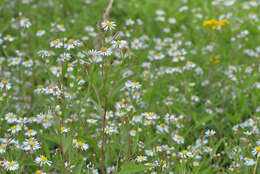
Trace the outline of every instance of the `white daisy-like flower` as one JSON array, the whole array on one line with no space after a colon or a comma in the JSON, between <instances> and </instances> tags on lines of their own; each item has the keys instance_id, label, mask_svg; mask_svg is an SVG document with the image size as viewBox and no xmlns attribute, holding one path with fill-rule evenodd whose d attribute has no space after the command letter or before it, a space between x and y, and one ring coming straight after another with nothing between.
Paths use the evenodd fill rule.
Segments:
<instances>
[{"instance_id":1,"label":"white daisy-like flower","mask_svg":"<svg viewBox=\"0 0 260 174\"><path fill-rule=\"evenodd\" d=\"M147 156L151 156L151 157L155 155L155 151L153 150L145 150L145 152Z\"/></svg>"},{"instance_id":2,"label":"white daisy-like flower","mask_svg":"<svg viewBox=\"0 0 260 174\"><path fill-rule=\"evenodd\" d=\"M70 128L65 128L67 127L63 126L60 128L61 133L66 133L70 131Z\"/></svg>"},{"instance_id":3,"label":"white daisy-like flower","mask_svg":"<svg viewBox=\"0 0 260 174\"><path fill-rule=\"evenodd\" d=\"M119 49L123 48L127 48L128 46L128 42L124 40L118 40L116 41L112 41L112 47L115 48L121 48Z\"/></svg>"},{"instance_id":4,"label":"white daisy-like flower","mask_svg":"<svg viewBox=\"0 0 260 174\"><path fill-rule=\"evenodd\" d=\"M147 161L147 156L137 156L136 161L139 162Z\"/></svg>"},{"instance_id":5,"label":"white daisy-like flower","mask_svg":"<svg viewBox=\"0 0 260 174\"><path fill-rule=\"evenodd\" d=\"M11 42L15 40L14 37L13 38L11 34L7 34L3 39L8 41Z\"/></svg>"},{"instance_id":6,"label":"white daisy-like flower","mask_svg":"<svg viewBox=\"0 0 260 174\"><path fill-rule=\"evenodd\" d=\"M129 134L134 137L136 134L136 130L131 130L130 129Z\"/></svg>"},{"instance_id":7,"label":"white daisy-like flower","mask_svg":"<svg viewBox=\"0 0 260 174\"><path fill-rule=\"evenodd\" d=\"M154 120L159 118L159 116L156 116L158 115L152 112L146 112L141 115L146 116L144 117L148 120Z\"/></svg>"},{"instance_id":8,"label":"white daisy-like flower","mask_svg":"<svg viewBox=\"0 0 260 174\"><path fill-rule=\"evenodd\" d=\"M65 32L66 30L63 24L59 24L57 25L56 26L59 31Z\"/></svg>"},{"instance_id":9,"label":"white daisy-like flower","mask_svg":"<svg viewBox=\"0 0 260 174\"><path fill-rule=\"evenodd\" d=\"M39 143L36 139L32 137L32 138L27 139L23 142L22 149L26 151L33 151L37 150L41 148Z\"/></svg>"},{"instance_id":10,"label":"white daisy-like flower","mask_svg":"<svg viewBox=\"0 0 260 174\"><path fill-rule=\"evenodd\" d=\"M78 47L82 45L82 43L77 40L70 39L67 41L68 42L64 44L64 48L66 48L68 50L72 49L76 47Z\"/></svg>"},{"instance_id":11,"label":"white daisy-like flower","mask_svg":"<svg viewBox=\"0 0 260 174\"><path fill-rule=\"evenodd\" d=\"M37 31L36 36L39 37L43 36L46 32L45 30L41 30L41 29Z\"/></svg>"},{"instance_id":12,"label":"white daisy-like flower","mask_svg":"<svg viewBox=\"0 0 260 174\"><path fill-rule=\"evenodd\" d=\"M8 81L4 79L4 81L3 79L0 83L0 89L6 88L7 90L11 89L11 85Z\"/></svg>"},{"instance_id":13,"label":"white daisy-like flower","mask_svg":"<svg viewBox=\"0 0 260 174\"><path fill-rule=\"evenodd\" d=\"M90 118L92 119L87 119L87 122L91 124L95 124L97 121L97 120Z\"/></svg>"},{"instance_id":14,"label":"white daisy-like flower","mask_svg":"<svg viewBox=\"0 0 260 174\"><path fill-rule=\"evenodd\" d=\"M40 164L40 166L46 165L51 166L52 162L47 159L48 158L42 155L40 156L35 159L35 162L38 164Z\"/></svg>"},{"instance_id":15,"label":"white daisy-like flower","mask_svg":"<svg viewBox=\"0 0 260 174\"><path fill-rule=\"evenodd\" d=\"M7 152L6 151L6 144L1 144L0 147L0 154L3 153Z\"/></svg>"},{"instance_id":16,"label":"white daisy-like flower","mask_svg":"<svg viewBox=\"0 0 260 174\"><path fill-rule=\"evenodd\" d=\"M100 55L105 56L110 56L112 53L112 49L110 48L104 47L103 46L99 52Z\"/></svg>"},{"instance_id":17,"label":"white daisy-like flower","mask_svg":"<svg viewBox=\"0 0 260 174\"><path fill-rule=\"evenodd\" d=\"M81 142L83 141L78 141L75 139L73 139L73 143L74 147L82 150L87 150L89 146L88 145L88 144Z\"/></svg>"},{"instance_id":18,"label":"white daisy-like flower","mask_svg":"<svg viewBox=\"0 0 260 174\"><path fill-rule=\"evenodd\" d=\"M53 66L54 67L50 67L52 68L50 69L53 74L57 77L60 77L62 73L62 68L61 67L57 67Z\"/></svg>"},{"instance_id":19,"label":"white daisy-like flower","mask_svg":"<svg viewBox=\"0 0 260 174\"><path fill-rule=\"evenodd\" d=\"M23 66L29 68L30 66L31 68L33 64L33 60L29 59L31 60L27 60L22 63Z\"/></svg>"},{"instance_id":20,"label":"white daisy-like flower","mask_svg":"<svg viewBox=\"0 0 260 174\"><path fill-rule=\"evenodd\" d=\"M162 124L156 126L157 130L159 130L161 132L169 132L168 128L169 130L169 128L166 124L162 123Z\"/></svg>"},{"instance_id":21,"label":"white daisy-like flower","mask_svg":"<svg viewBox=\"0 0 260 174\"><path fill-rule=\"evenodd\" d=\"M260 146L255 147L252 151L252 153L255 157L256 156L260 155Z\"/></svg>"},{"instance_id":22,"label":"white daisy-like flower","mask_svg":"<svg viewBox=\"0 0 260 174\"><path fill-rule=\"evenodd\" d=\"M102 28L106 31L115 29L116 26L115 22L107 20L108 21L103 21L101 24Z\"/></svg>"},{"instance_id":23,"label":"white daisy-like flower","mask_svg":"<svg viewBox=\"0 0 260 174\"><path fill-rule=\"evenodd\" d=\"M178 153L178 155L180 158L184 158L193 157L192 153L186 150L182 150L184 151Z\"/></svg>"},{"instance_id":24,"label":"white daisy-like flower","mask_svg":"<svg viewBox=\"0 0 260 174\"><path fill-rule=\"evenodd\" d=\"M213 130L207 130L205 133L206 138L207 137L215 135L216 132Z\"/></svg>"},{"instance_id":25,"label":"white daisy-like flower","mask_svg":"<svg viewBox=\"0 0 260 174\"><path fill-rule=\"evenodd\" d=\"M141 123L142 121L142 117L138 115L134 115L132 119L133 122L137 123Z\"/></svg>"},{"instance_id":26,"label":"white daisy-like flower","mask_svg":"<svg viewBox=\"0 0 260 174\"><path fill-rule=\"evenodd\" d=\"M11 113L7 113L5 116L5 120L9 123L13 123L17 121L17 118L15 114L10 112Z\"/></svg>"},{"instance_id":27,"label":"white daisy-like flower","mask_svg":"<svg viewBox=\"0 0 260 174\"><path fill-rule=\"evenodd\" d=\"M256 164L256 162L251 158L245 157L244 160L245 163L243 163L247 166L252 166Z\"/></svg>"},{"instance_id":28,"label":"white daisy-like flower","mask_svg":"<svg viewBox=\"0 0 260 174\"><path fill-rule=\"evenodd\" d=\"M25 134L25 135L30 137L31 136L35 136L37 133L38 132L32 129L28 129L26 133Z\"/></svg>"},{"instance_id":29,"label":"white daisy-like flower","mask_svg":"<svg viewBox=\"0 0 260 174\"><path fill-rule=\"evenodd\" d=\"M21 126L18 124L19 125L15 125L8 129L8 131L12 133L13 134L14 134L20 131L21 130Z\"/></svg>"},{"instance_id":30,"label":"white daisy-like flower","mask_svg":"<svg viewBox=\"0 0 260 174\"><path fill-rule=\"evenodd\" d=\"M9 171L14 171L19 169L19 164L15 161L4 161L4 165L3 165L5 169L7 169Z\"/></svg>"},{"instance_id":31,"label":"white daisy-like flower","mask_svg":"<svg viewBox=\"0 0 260 174\"><path fill-rule=\"evenodd\" d=\"M177 144L183 144L184 142L184 138L182 136L175 134L173 137L173 139L176 143L177 141Z\"/></svg>"},{"instance_id":32,"label":"white daisy-like flower","mask_svg":"<svg viewBox=\"0 0 260 174\"><path fill-rule=\"evenodd\" d=\"M63 46L63 42L61 40L57 39L55 40L50 43L50 47L59 48L61 48Z\"/></svg>"},{"instance_id":33,"label":"white daisy-like flower","mask_svg":"<svg viewBox=\"0 0 260 174\"><path fill-rule=\"evenodd\" d=\"M25 28L29 28L31 25L31 24L28 18L24 17L21 17L20 22L20 26Z\"/></svg>"}]
</instances>

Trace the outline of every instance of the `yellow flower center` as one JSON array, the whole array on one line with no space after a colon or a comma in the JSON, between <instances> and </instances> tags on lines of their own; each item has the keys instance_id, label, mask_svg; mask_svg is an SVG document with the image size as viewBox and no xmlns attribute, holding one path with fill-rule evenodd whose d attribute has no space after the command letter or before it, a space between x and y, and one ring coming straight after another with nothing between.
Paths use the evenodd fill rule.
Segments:
<instances>
[{"instance_id":1,"label":"yellow flower center","mask_svg":"<svg viewBox=\"0 0 260 174\"><path fill-rule=\"evenodd\" d=\"M5 85L9 84L8 83L7 80L3 80L2 84L3 83Z\"/></svg>"},{"instance_id":2,"label":"yellow flower center","mask_svg":"<svg viewBox=\"0 0 260 174\"><path fill-rule=\"evenodd\" d=\"M189 152L187 150L183 150L183 154L185 155Z\"/></svg>"},{"instance_id":3,"label":"yellow flower center","mask_svg":"<svg viewBox=\"0 0 260 174\"><path fill-rule=\"evenodd\" d=\"M260 152L260 146L258 146L257 148L256 146L256 150L259 154Z\"/></svg>"},{"instance_id":4,"label":"yellow flower center","mask_svg":"<svg viewBox=\"0 0 260 174\"><path fill-rule=\"evenodd\" d=\"M14 166L15 163L13 162L8 162L9 167L10 166Z\"/></svg>"},{"instance_id":5,"label":"yellow flower center","mask_svg":"<svg viewBox=\"0 0 260 174\"><path fill-rule=\"evenodd\" d=\"M10 34L7 34L6 36L9 40L12 36Z\"/></svg>"},{"instance_id":6,"label":"yellow flower center","mask_svg":"<svg viewBox=\"0 0 260 174\"><path fill-rule=\"evenodd\" d=\"M68 44L73 44L74 40L73 39L69 39L68 42Z\"/></svg>"},{"instance_id":7,"label":"yellow flower center","mask_svg":"<svg viewBox=\"0 0 260 174\"><path fill-rule=\"evenodd\" d=\"M5 145L3 143L0 147L2 149L6 148L5 147Z\"/></svg>"},{"instance_id":8,"label":"yellow flower center","mask_svg":"<svg viewBox=\"0 0 260 174\"><path fill-rule=\"evenodd\" d=\"M14 130L16 129L16 126L12 126L11 129Z\"/></svg>"},{"instance_id":9,"label":"yellow flower center","mask_svg":"<svg viewBox=\"0 0 260 174\"><path fill-rule=\"evenodd\" d=\"M79 147L82 147L83 146L83 142L81 141L79 141L78 144Z\"/></svg>"},{"instance_id":10,"label":"yellow flower center","mask_svg":"<svg viewBox=\"0 0 260 174\"><path fill-rule=\"evenodd\" d=\"M9 118L14 118L14 116L15 115L11 114L10 113Z\"/></svg>"},{"instance_id":11,"label":"yellow flower center","mask_svg":"<svg viewBox=\"0 0 260 174\"><path fill-rule=\"evenodd\" d=\"M101 50L102 52L106 52L107 50L107 48L106 47L102 47Z\"/></svg>"},{"instance_id":12,"label":"yellow flower center","mask_svg":"<svg viewBox=\"0 0 260 174\"><path fill-rule=\"evenodd\" d=\"M110 21L106 21L106 25L109 26L113 25L112 24Z\"/></svg>"},{"instance_id":13,"label":"yellow flower center","mask_svg":"<svg viewBox=\"0 0 260 174\"><path fill-rule=\"evenodd\" d=\"M59 43L58 39L57 41L56 39L54 42L54 45L58 45Z\"/></svg>"},{"instance_id":14,"label":"yellow flower center","mask_svg":"<svg viewBox=\"0 0 260 174\"><path fill-rule=\"evenodd\" d=\"M47 160L48 159L44 156L42 156L41 159L42 162L46 162Z\"/></svg>"},{"instance_id":15,"label":"yellow flower center","mask_svg":"<svg viewBox=\"0 0 260 174\"><path fill-rule=\"evenodd\" d=\"M42 174L42 170L38 170L37 169L36 174Z\"/></svg>"},{"instance_id":16,"label":"yellow flower center","mask_svg":"<svg viewBox=\"0 0 260 174\"><path fill-rule=\"evenodd\" d=\"M31 129L30 129L26 132L31 133L34 131Z\"/></svg>"}]
</instances>

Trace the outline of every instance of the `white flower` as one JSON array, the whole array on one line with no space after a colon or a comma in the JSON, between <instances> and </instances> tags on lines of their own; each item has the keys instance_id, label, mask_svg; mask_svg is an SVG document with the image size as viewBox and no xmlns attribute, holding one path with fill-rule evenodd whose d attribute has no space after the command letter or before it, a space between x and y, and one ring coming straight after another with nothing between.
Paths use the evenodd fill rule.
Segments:
<instances>
[{"instance_id":1,"label":"white flower","mask_svg":"<svg viewBox=\"0 0 260 174\"><path fill-rule=\"evenodd\" d=\"M61 133L66 133L70 131L70 128L67 128L63 126L60 128Z\"/></svg>"},{"instance_id":2,"label":"white flower","mask_svg":"<svg viewBox=\"0 0 260 174\"><path fill-rule=\"evenodd\" d=\"M142 121L142 117L138 115L134 115L132 119L133 122L137 123L141 123Z\"/></svg>"},{"instance_id":3,"label":"white flower","mask_svg":"<svg viewBox=\"0 0 260 174\"><path fill-rule=\"evenodd\" d=\"M173 136L173 140L176 142L178 143L176 144L183 144L184 142L184 138L183 137L176 134Z\"/></svg>"},{"instance_id":4,"label":"white flower","mask_svg":"<svg viewBox=\"0 0 260 174\"><path fill-rule=\"evenodd\" d=\"M145 156L137 156L136 161L139 162L147 161L147 157Z\"/></svg>"},{"instance_id":5,"label":"white flower","mask_svg":"<svg viewBox=\"0 0 260 174\"><path fill-rule=\"evenodd\" d=\"M65 25L59 24L57 25L56 26L59 31L65 32L66 30L64 26Z\"/></svg>"},{"instance_id":6,"label":"white flower","mask_svg":"<svg viewBox=\"0 0 260 174\"><path fill-rule=\"evenodd\" d=\"M73 138L73 143L74 147L82 150L87 150L88 148L88 144L83 143L82 141L78 141L74 139Z\"/></svg>"},{"instance_id":7,"label":"white flower","mask_svg":"<svg viewBox=\"0 0 260 174\"><path fill-rule=\"evenodd\" d=\"M51 166L52 162L48 160L45 156L42 155L38 157L35 159L35 162L38 164L40 164L40 166L46 165Z\"/></svg>"},{"instance_id":8,"label":"white flower","mask_svg":"<svg viewBox=\"0 0 260 174\"><path fill-rule=\"evenodd\" d=\"M111 30L113 30L116 26L115 22L111 21L106 20L108 21L103 21L101 24L102 28L106 31Z\"/></svg>"},{"instance_id":9,"label":"white flower","mask_svg":"<svg viewBox=\"0 0 260 174\"><path fill-rule=\"evenodd\" d=\"M252 151L252 153L254 156L259 155L260 155L260 146L255 147Z\"/></svg>"},{"instance_id":10,"label":"white flower","mask_svg":"<svg viewBox=\"0 0 260 174\"><path fill-rule=\"evenodd\" d=\"M135 21L131 20L133 19L128 19L126 22L126 24L127 26L132 25L134 25Z\"/></svg>"},{"instance_id":11,"label":"white flower","mask_svg":"<svg viewBox=\"0 0 260 174\"><path fill-rule=\"evenodd\" d=\"M225 6L232 6L235 2L237 0L225 0L224 3Z\"/></svg>"},{"instance_id":12,"label":"white flower","mask_svg":"<svg viewBox=\"0 0 260 174\"><path fill-rule=\"evenodd\" d=\"M14 37L11 36L13 35L8 34L2 39L9 41L10 42L14 41Z\"/></svg>"},{"instance_id":13,"label":"white flower","mask_svg":"<svg viewBox=\"0 0 260 174\"><path fill-rule=\"evenodd\" d=\"M118 40L116 41L112 41L112 47L115 48L121 48L119 49L123 48L127 48L128 46L128 42L124 40Z\"/></svg>"},{"instance_id":14,"label":"white flower","mask_svg":"<svg viewBox=\"0 0 260 174\"><path fill-rule=\"evenodd\" d=\"M247 166L251 166L256 164L256 163L253 159L246 157L244 159L246 167Z\"/></svg>"},{"instance_id":15,"label":"white flower","mask_svg":"<svg viewBox=\"0 0 260 174\"><path fill-rule=\"evenodd\" d=\"M6 151L6 144L1 144L0 147L0 154L3 153L7 152Z\"/></svg>"},{"instance_id":16,"label":"white flower","mask_svg":"<svg viewBox=\"0 0 260 174\"><path fill-rule=\"evenodd\" d=\"M14 171L18 169L19 169L19 164L15 161L4 161L4 168L5 168L9 171Z\"/></svg>"},{"instance_id":17,"label":"white flower","mask_svg":"<svg viewBox=\"0 0 260 174\"><path fill-rule=\"evenodd\" d=\"M184 151L178 153L178 156L182 158L193 157L192 153L186 150L182 150Z\"/></svg>"},{"instance_id":18,"label":"white flower","mask_svg":"<svg viewBox=\"0 0 260 174\"><path fill-rule=\"evenodd\" d=\"M23 150L27 151L31 150L32 151L40 149L40 145L38 141L34 138L33 137L28 139L27 139L23 142L22 147Z\"/></svg>"},{"instance_id":19,"label":"white flower","mask_svg":"<svg viewBox=\"0 0 260 174\"><path fill-rule=\"evenodd\" d=\"M39 37L43 36L46 32L45 30L38 30L36 34L37 37Z\"/></svg>"},{"instance_id":20,"label":"white flower","mask_svg":"<svg viewBox=\"0 0 260 174\"><path fill-rule=\"evenodd\" d=\"M154 120L159 118L160 117L155 114L156 113L151 112L147 113L149 112L146 112L141 115L146 116L144 117L148 120Z\"/></svg>"},{"instance_id":21,"label":"white flower","mask_svg":"<svg viewBox=\"0 0 260 174\"><path fill-rule=\"evenodd\" d=\"M97 121L98 120L92 119L87 119L87 122L91 124L95 124Z\"/></svg>"},{"instance_id":22,"label":"white flower","mask_svg":"<svg viewBox=\"0 0 260 174\"><path fill-rule=\"evenodd\" d=\"M38 133L34 130L32 129L31 129L27 130L27 132L25 134L25 135L31 137L29 136L34 136Z\"/></svg>"},{"instance_id":23,"label":"white flower","mask_svg":"<svg viewBox=\"0 0 260 174\"><path fill-rule=\"evenodd\" d=\"M170 132L168 130L168 126L166 124L162 123L162 124L156 126L157 130L159 130L161 132Z\"/></svg>"},{"instance_id":24,"label":"white flower","mask_svg":"<svg viewBox=\"0 0 260 174\"><path fill-rule=\"evenodd\" d=\"M1 81L0 84L0 89L6 88L7 90L11 89L11 87L10 83L6 80L5 79Z\"/></svg>"},{"instance_id":25,"label":"white flower","mask_svg":"<svg viewBox=\"0 0 260 174\"><path fill-rule=\"evenodd\" d=\"M155 155L154 150L145 150L146 155L151 156L151 157Z\"/></svg>"},{"instance_id":26,"label":"white flower","mask_svg":"<svg viewBox=\"0 0 260 174\"><path fill-rule=\"evenodd\" d=\"M112 53L112 49L110 48L102 47L100 51L99 52L100 55L105 56L110 56Z\"/></svg>"},{"instance_id":27,"label":"white flower","mask_svg":"<svg viewBox=\"0 0 260 174\"><path fill-rule=\"evenodd\" d=\"M55 66L51 67L51 71L55 76L60 77L60 76L62 73L62 68L60 67L53 67Z\"/></svg>"},{"instance_id":28,"label":"white flower","mask_svg":"<svg viewBox=\"0 0 260 174\"><path fill-rule=\"evenodd\" d=\"M7 113L5 116L5 120L9 123L13 123L17 121L17 118L15 114L10 112L11 113Z\"/></svg>"},{"instance_id":29,"label":"white flower","mask_svg":"<svg viewBox=\"0 0 260 174\"><path fill-rule=\"evenodd\" d=\"M82 45L82 43L77 40L69 39L65 45L64 43L64 48L66 48L68 50L72 49L76 47L78 47Z\"/></svg>"},{"instance_id":30,"label":"white flower","mask_svg":"<svg viewBox=\"0 0 260 174\"><path fill-rule=\"evenodd\" d=\"M27 67L32 67L33 63L34 62L30 59L31 60L24 61L22 64L23 66L29 68Z\"/></svg>"},{"instance_id":31,"label":"white flower","mask_svg":"<svg viewBox=\"0 0 260 174\"><path fill-rule=\"evenodd\" d=\"M216 132L213 130L207 130L205 133L206 137L207 137L215 135Z\"/></svg>"},{"instance_id":32,"label":"white flower","mask_svg":"<svg viewBox=\"0 0 260 174\"><path fill-rule=\"evenodd\" d=\"M134 137L136 134L136 130L130 130L129 134Z\"/></svg>"},{"instance_id":33,"label":"white flower","mask_svg":"<svg viewBox=\"0 0 260 174\"><path fill-rule=\"evenodd\" d=\"M18 124L19 125L15 125L8 129L8 131L12 133L13 134L14 134L20 131L21 130L21 126Z\"/></svg>"},{"instance_id":34,"label":"white flower","mask_svg":"<svg viewBox=\"0 0 260 174\"><path fill-rule=\"evenodd\" d=\"M32 25L31 24L28 18L22 17L20 20L20 26L25 27L23 28L28 28Z\"/></svg>"},{"instance_id":35,"label":"white flower","mask_svg":"<svg viewBox=\"0 0 260 174\"><path fill-rule=\"evenodd\" d=\"M64 45L63 44L59 39L57 39L55 40L50 43L50 47L59 48L60 48Z\"/></svg>"}]
</instances>

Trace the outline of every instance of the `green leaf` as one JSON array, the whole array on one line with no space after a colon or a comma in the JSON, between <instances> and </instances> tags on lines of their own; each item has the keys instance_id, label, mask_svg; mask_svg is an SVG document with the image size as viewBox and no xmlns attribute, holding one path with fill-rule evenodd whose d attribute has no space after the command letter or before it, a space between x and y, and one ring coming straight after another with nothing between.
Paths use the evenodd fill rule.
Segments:
<instances>
[{"instance_id":1,"label":"green leaf","mask_svg":"<svg viewBox=\"0 0 260 174\"><path fill-rule=\"evenodd\" d=\"M134 174L138 172L141 172L150 168L150 166L146 166L142 164L128 163L124 166L123 167L118 174Z\"/></svg>"},{"instance_id":2,"label":"green leaf","mask_svg":"<svg viewBox=\"0 0 260 174\"><path fill-rule=\"evenodd\" d=\"M81 174L81 172L83 165L84 162L82 161L80 164L79 163L75 169L75 174Z\"/></svg>"},{"instance_id":3,"label":"green leaf","mask_svg":"<svg viewBox=\"0 0 260 174\"><path fill-rule=\"evenodd\" d=\"M71 148L72 146L72 137L70 136L68 137L66 137L64 141L64 153L66 153L70 146Z\"/></svg>"},{"instance_id":4,"label":"green leaf","mask_svg":"<svg viewBox=\"0 0 260 174\"><path fill-rule=\"evenodd\" d=\"M199 124L198 122L195 128L198 128L199 127L204 123L209 121L217 115L213 114L211 115L209 115L203 118L199 121Z\"/></svg>"}]
</instances>

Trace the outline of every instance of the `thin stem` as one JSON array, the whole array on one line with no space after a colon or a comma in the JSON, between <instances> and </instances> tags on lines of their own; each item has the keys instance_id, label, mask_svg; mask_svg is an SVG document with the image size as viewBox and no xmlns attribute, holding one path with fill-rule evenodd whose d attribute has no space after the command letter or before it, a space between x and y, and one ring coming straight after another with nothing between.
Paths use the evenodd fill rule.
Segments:
<instances>
[{"instance_id":1,"label":"thin stem","mask_svg":"<svg viewBox=\"0 0 260 174\"><path fill-rule=\"evenodd\" d=\"M105 77L104 70L105 62L104 58L103 58L101 70L102 74L101 73L103 84L104 95L105 101L105 105L103 118L102 133L102 138L101 155L101 164L102 174L105 174L104 163L104 149L105 135L106 119L106 115L108 103L108 98L106 90L106 86Z\"/></svg>"},{"instance_id":2,"label":"thin stem","mask_svg":"<svg viewBox=\"0 0 260 174\"><path fill-rule=\"evenodd\" d=\"M260 155L258 153L257 158L257 160L255 165L253 174L256 174L257 170L257 167Z\"/></svg>"}]
</instances>

